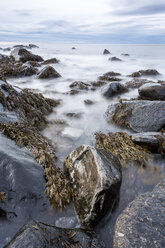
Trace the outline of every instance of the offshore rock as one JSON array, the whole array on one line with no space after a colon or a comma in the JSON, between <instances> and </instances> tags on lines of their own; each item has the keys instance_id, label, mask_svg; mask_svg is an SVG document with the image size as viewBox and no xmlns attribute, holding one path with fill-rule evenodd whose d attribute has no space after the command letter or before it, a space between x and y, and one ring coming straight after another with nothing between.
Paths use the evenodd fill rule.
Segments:
<instances>
[{"instance_id":1,"label":"offshore rock","mask_svg":"<svg viewBox=\"0 0 165 248\"><path fill-rule=\"evenodd\" d=\"M104 48L103 55L107 55L111 54L109 50L105 49Z\"/></svg>"},{"instance_id":2,"label":"offshore rock","mask_svg":"<svg viewBox=\"0 0 165 248\"><path fill-rule=\"evenodd\" d=\"M24 225L18 232L13 239L5 248L73 248L71 247L77 248L81 247L82 248L87 248L87 247L91 248L95 247L100 248L105 248L104 244L94 237L95 236L93 233L86 231L82 229L66 229L57 227L34 221L31 221Z\"/></svg>"},{"instance_id":3,"label":"offshore rock","mask_svg":"<svg viewBox=\"0 0 165 248\"><path fill-rule=\"evenodd\" d=\"M74 202L77 215L81 223L87 226L95 226L100 218L104 216L108 210L113 209L117 206L119 198L120 188L122 178L121 177L121 167L120 163L117 158L110 153L103 151L98 150L91 146L82 145L76 149L68 156L64 162L64 172L68 177L71 183L73 191Z\"/></svg>"},{"instance_id":4,"label":"offshore rock","mask_svg":"<svg viewBox=\"0 0 165 248\"><path fill-rule=\"evenodd\" d=\"M158 131L165 126L165 102L163 101L155 101L139 100L136 100L132 101L124 101L120 103L116 103L109 105L108 109L106 114L107 116L108 121L113 121L117 124L121 126L124 126L129 128L136 132L147 132Z\"/></svg>"},{"instance_id":5,"label":"offshore rock","mask_svg":"<svg viewBox=\"0 0 165 248\"><path fill-rule=\"evenodd\" d=\"M142 99L153 100L165 100L165 85L157 83L148 83L150 84L145 84L139 88L139 94Z\"/></svg>"},{"instance_id":6,"label":"offshore rock","mask_svg":"<svg viewBox=\"0 0 165 248\"><path fill-rule=\"evenodd\" d=\"M10 54L10 56L14 57L16 61L19 61L24 63L28 61L33 61L42 62L43 60L43 58L41 56L33 54L25 49L23 48L15 48Z\"/></svg>"},{"instance_id":7,"label":"offshore rock","mask_svg":"<svg viewBox=\"0 0 165 248\"><path fill-rule=\"evenodd\" d=\"M156 186L152 192L146 193L139 196L132 202L128 206L121 214L118 218L116 223L115 228L113 243L113 248L130 248L134 247L139 248L144 247L142 248L155 247L164 248L165 226L165 180L164 180Z\"/></svg>"},{"instance_id":8,"label":"offshore rock","mask_svg":"<svg viewBox=\"0 0 165 248\"><path fill-rule=\"evenodd\" d=\"M62 76L54 69L54 68L50 66L47 66L43 68L38 75L38 78L41 79L54 78L58 78Z\"/></svg>"},{"instance_id":9,"label":"offshore rock","mask_svg":"<svg viewBox=\"0 0 165 248\"><path fill-rule=\"evenodd\" d=\"M142 70L135 72L128 76L133 77L149 76L157 76L161 74L156 70L154 69L148 69L146 70Z\"/></svg>"},{"instance_id":10,"label":"offshore rock","mask_svg":"<svg viewBox=\"0 0 165 248\"><path fill-rule=\"evenodd\" d=\"M112 61L121 62L122 60L116 57L112 57L108 59L110 60L108 61Z\"/></svg>"}]
</instances>

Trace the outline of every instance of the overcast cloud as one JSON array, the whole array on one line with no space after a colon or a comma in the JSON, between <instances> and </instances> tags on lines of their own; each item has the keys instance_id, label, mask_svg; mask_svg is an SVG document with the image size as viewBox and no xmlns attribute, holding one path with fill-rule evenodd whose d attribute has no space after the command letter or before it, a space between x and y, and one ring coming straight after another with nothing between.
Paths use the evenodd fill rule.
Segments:
<instances>
[{"instance_id":1,"label":"overcast cloud","mask_svg":"<svg viewBox=\"0 0 165 248\"><path fill-rule=\"evenodd\" d=\"M165 0L140 0L136 1L132 0L0 0L0 41L33 41L68 42L121 43L165 43Z\"/></svg>"}]
</instances>

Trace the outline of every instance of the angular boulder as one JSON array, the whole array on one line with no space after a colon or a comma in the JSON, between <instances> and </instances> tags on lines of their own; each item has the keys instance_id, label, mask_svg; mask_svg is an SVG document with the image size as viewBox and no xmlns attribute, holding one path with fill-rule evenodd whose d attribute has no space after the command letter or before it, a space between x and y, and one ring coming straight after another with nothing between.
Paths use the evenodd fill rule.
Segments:
<instances>
[{"instance_id":1,"label":"angular boulder","mask_svg":"<svg viewBox=\"0 0 165 248\"><path fill-rule=\"evenodd\" d=\"M149 76L157 76L161 74L156 70L154 69L148 69L146 70L142 70L135 72L128 76L133 77Z\"/></svg>"},{"instance_id":2,"label":"angular boulder","mask_svg":"<svg viewBox=\"0 0 165 248\"><path fill-rule=\"evenodd\" d=\"M108 98L116 95L122 93L126 92L127 90L124 85L118 82L114 82L110 83L107 90L105 91L103 95Z\"/></svg>"},{"instance_id":3,"label":"angular boulder","mask_svg":"<svg viewBox=\"0 0 165 248\"><path fill-rule=\"evenodd\" d=\"M157 83L147 83L149 84L145 84L139 88L139 94L142 99L153 100L165 100L165 85Z\"/></svg>"},{"instance_id":4,"label":"angular boulder","mask_svg":"<svg viewBox=\"0 0 165 248\"><path fill-rule=\"evenodd\" d=\"M108 61L112 61L121 62L122 60L116 57L112 57L108 59L110 60Z\"/></svg>"},{"instance_id":5,"label":"angular boulder","mask_svg":"<svg viewBox=\"0 0 165 248\"><path fill-rule=\"evenodd\" d=\"M95 226L100 218L104 216L108 210L113 209L117 206L119 198L120 189L121 181L121 166L119 160L110 153L96 149L91 146L82 145L76 149L68 156L64 162L64 170L70 181L73 191L75 207L78 218L81 223L87 226Z\"/></svg>"},{"instance_id":6,"label":"angular boulder","mask_svg":"<svg viewBox=\"0 0 165 248\"><path fill-rule=\"evenodd\" d=\"M165 126L165 102L163 101L155 101L139 100L136 100L132 101L124 101L120 103L114 103L110 104L106 113L108 121L113 121L117 124L121 126L124 126L129 128L136 132L147 132L158 131Z\"/></svg>"},{"instance_id":7,"label":"angular boulder","mask_svg":"<svg viewBox=\"0 0 165 248\"><path fill-rule=\"evenodd\" d=\"M101 242L91 234L86 231L82 229L66 229L57 227L34 221L30 221L21 228L9 244L4 247L7 248L73 248L80 248L78 247L84 248L88 247L91 248L95 247L100 248L105 248L104 244Z\"/></svg>"},{"instance_id":8,"label":"angular boulder","mask_svg":"<svg viewBox=\"0 0 165 248\"><path fill-rule=\"evenodd\" d=\"M16 61L20 61L24 63L28 61L33 61L42 62L43 60L43 58L41 56L33 54L25 49L23 48L15 48L10 54L10 56L14 57Z\"/></svg>"},{"instance_id":9,"label":"angular boulder","mask_svg":"<svg viewBox=\"0 0 165 248\"><path fill-rule=\"evenodd\" d=\"M38 78L41 79L54 78L58 78L62 76L54 69L54 68L50 66L47 66L43 68L38 75Z\"/></svg>"},{"instance_id":10,"label":"angular boulder","mask_svg":"<svg viewBox=\"0 0 165 248\"><path fill-rule=\"evenodd\" d=\"M111 54L109 50L105 49L104 48L103 55L107 55Z\"/></svg>"},{"instance_id":11,"label":"angular boulder","mask_svg":"<svg viewBox=\"0 0 165 248\"><path fill-rule=\"evenodd\" d=\"M158 247L163 248L165 243L165 180L164 180L156 186L152 192L146 193L139 196L132 202L128 206L121 214L118 218L116 222L113 243L113 248L130 248L134 247L139 248Z\"/></svg>"}]
</instances>

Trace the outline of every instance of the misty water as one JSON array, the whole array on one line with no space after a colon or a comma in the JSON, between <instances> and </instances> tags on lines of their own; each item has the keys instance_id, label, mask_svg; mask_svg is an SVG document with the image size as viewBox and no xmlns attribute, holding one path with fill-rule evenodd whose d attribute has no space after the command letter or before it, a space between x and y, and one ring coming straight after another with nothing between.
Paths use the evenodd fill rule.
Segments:
<instances>
[{"instance_id":1,"label":"misty water","mask_svg":"<svg viewBox=\"0 0 165 248\"><path fill-rule=\"evenodd\" d=\"M44 96L55 99L61 99L61 104L47 117L50 123L43 133L46 137L52 141L57 150L57 154L59 159L59 165L62 169L63 162L65 158L73 149L82 144L95 145L95 139L94 134L99 131L106 133L110 132L125 131L130 134L132 131L124 129L106 121L105 115L108 105L112 102L118 101L118 96L110 99L104 98L103 93L108 86L101 87L94 91L82 91L76 95L72 95L66 94L72 89L68 86L75 81L82 81L86 83L94 81L104 73L111 71L121 73L122 84L130 80L129 74L142 69L157 69L162 75L152 78L146 78L155 81L165 79L165 45L105 45L90 44L86 45L80 44L74 45L77 49L73 50L71 49L73 45L69 44L39 44L40 48L32 50L33 53L41 55L45 60L54 57L60 60L59 64L51 65L61 74L62 78L47 80L38 80L35 76L23 78L10 78L8 82L21 88L29 88L43 94ZM165 176L165 161L159 155L155 155L154 159L145 170L132 166L128 168L123 168L123 179L120 194L120 202L118 207L114 213L109 212L99 223L95 229L104 241L107 247L111 247L114 224L117 217L126 206L139 194L152 190L155 185ZM37 219L64 227L70 227L79 226L74 214L73 206L62 212L57 212L56 210L48 209L49 214L44 213L43 217L36 216ZM121 95L121 98L130 99L138 96L138 90L135 89ZM123 60L122 62L107 61L110 56L115 56ZM103 51L106 47L113 55L103 56ZM95 103L91 105L87 105L83 102L87 99L91 100ZM68 113L74 113L78 115L78 118L67 116ZM131 56L123 56L122 53L127 53ZM1 46L7 46L5 43Z\"/></svg>"}]
</instances>

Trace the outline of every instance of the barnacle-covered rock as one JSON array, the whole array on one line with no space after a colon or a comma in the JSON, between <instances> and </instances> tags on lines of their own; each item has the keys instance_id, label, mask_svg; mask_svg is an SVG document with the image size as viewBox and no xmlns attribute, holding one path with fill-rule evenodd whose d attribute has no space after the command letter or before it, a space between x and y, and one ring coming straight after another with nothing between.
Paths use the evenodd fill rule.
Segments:
<instances>
[{"instance_id":1,"label":"barnacle-covered rock","mask_svg":"<svg viewBox=\"0 0 165 248\"><path fill-rule=\"evenodd\" d=\"M91 146L82 145L76 149L68 156L64 162L64 170L70 181L72 186L74 202L77 215L81 223L88 226L93 226L97 223L100 218L104 216L107 211L116 207L118 203L121 181L121 166L117 158L110 153L103 151L98 150Z\"/></svg>"},{"instance_id":2,"label":"barnacle-covered rock","mask_svg":"<svg viewBox=\"0 0 165 248\"><path fill-rule=\"evenodd\" d=\"M151 159L151 155L149 151L146 149L134 143L129 135L123 132L118 132L116 133L110 133L106 135L107 134L100 133L96 133L96 148L103 150L104 150L111 153L119 159L120 163L124 166L128 164L138 165L144 167L146 166L149 159Z\"/></svg>"}]
</instances>

